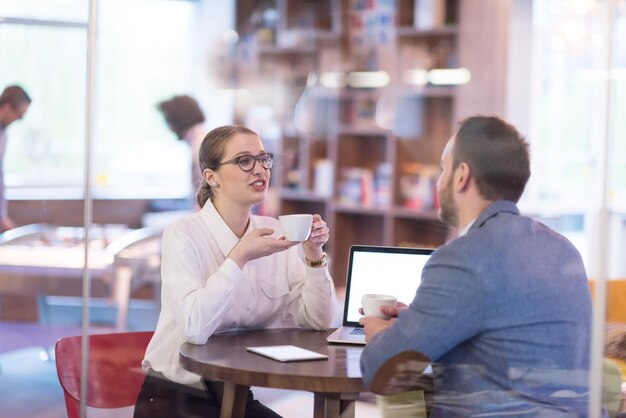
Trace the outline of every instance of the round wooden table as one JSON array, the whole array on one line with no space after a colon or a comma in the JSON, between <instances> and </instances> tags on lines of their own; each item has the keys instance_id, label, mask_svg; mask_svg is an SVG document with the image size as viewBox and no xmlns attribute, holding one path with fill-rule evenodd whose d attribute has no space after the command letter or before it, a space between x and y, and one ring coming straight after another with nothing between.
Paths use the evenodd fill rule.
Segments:
<instances>
[{"instance_id":1,"label":"round wooden table","mask_svg":"<svg viewBox=\"0 0 626 418\"><path fill-rule=\"evenodd\" d=\"M267 329L257 330L234 331L212 335L204 345L183 344L180 349L180 361L183 368L211 380L224 381L224 396L222 404L221 417L243 417L248 388L252 386L309 391L314 392L314 418L354 416L354 401L358 399L359 393L368 391L361 379L359 362L363 346L337 345L327 344L326 337L334 330L324 331L315 331L299 329ZM280 362L247 351L246 347L256 346L283 345L294 345L328 355L328 360Z\"/></svg>"}]
</instances>

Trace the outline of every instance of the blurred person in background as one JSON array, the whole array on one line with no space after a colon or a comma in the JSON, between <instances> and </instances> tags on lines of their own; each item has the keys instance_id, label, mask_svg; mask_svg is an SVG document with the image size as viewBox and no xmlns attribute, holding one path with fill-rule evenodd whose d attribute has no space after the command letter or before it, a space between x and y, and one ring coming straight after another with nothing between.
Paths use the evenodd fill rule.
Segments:
<instances>
[{"instance_id":1,"label":"blurred person in background","mask_svg":"<svg viewBox=\"0 0 626 418\"><path fill-rule=\"evenodd\" d=\"M0 97L0 232L3 232L16 226L14 222L8 217L8 204L5 195L4 172L4 167L3 163L8 139L6 132L7 127L12 123L23 118L31 103L31 99L24 89L17 85L12 85L5 88Z\"/></svg>"},{"instance_id":2,"label":"blurred person in background","mask_svg":"<svg viewBox=\"0 0 626 418\"><path fill-rule=\"evenodd\" d=\"M204 124L205 120L205 116L197 101L193 98L187 95L179 95L158 103L158 109L162 114L170 130L176 135L179 140L183 140L190 146L192 155L191 170L192 185L191 186L192 195L189 199L194 200L192 196L198 188L201 183L202 177L199 164L198 157L201 144L204 137L208 131Z\"/></svg>"}]
</instances>

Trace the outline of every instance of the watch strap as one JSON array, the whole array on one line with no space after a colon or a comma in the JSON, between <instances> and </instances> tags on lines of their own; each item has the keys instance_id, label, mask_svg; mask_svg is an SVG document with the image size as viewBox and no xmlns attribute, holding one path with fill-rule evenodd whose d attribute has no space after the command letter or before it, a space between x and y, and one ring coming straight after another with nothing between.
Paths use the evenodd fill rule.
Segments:
<instances>
[{"instance_id":1,"label":"watch strap","mask_svg":"<svg viewBox=\"0 0 626 418\"><path fill-rule=\"evenodd\" d=\"M305 258L305 263L309 266L315 268L323 267L327 265L328 261L328 258L326 252L322 252L322 258L316 261L312 261L307 258Z\"/></svg>"}]
</instances>

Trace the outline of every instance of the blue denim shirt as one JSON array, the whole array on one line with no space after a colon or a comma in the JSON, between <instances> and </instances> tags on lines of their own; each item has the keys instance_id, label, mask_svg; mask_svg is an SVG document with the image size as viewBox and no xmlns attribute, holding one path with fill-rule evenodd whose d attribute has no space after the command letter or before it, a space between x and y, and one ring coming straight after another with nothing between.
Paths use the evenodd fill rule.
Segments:
<instances>
[{"instance_id":1,"label":"blue denim shirt","mask_svg":"<svg viewBox=\"0 0 626 418\"><path fill-rule=\"evenodd\" d=\"M520 214L515 204L509 201L497 201L485 209L476 220L466 235L453 240L436 251L423 270L422 281L410 306L401 313L393 326L373 338L363 352L361 359L363 378L368 385L376 371L386 360L403 351L414 350L425 354L433 361L434 391L431 417L487 415L537 416L557 414L557 416L586 416L588 404L588 375L592 308L586 273L580 254L568 240L542 224Z\"/></svg>"}]
</instances>

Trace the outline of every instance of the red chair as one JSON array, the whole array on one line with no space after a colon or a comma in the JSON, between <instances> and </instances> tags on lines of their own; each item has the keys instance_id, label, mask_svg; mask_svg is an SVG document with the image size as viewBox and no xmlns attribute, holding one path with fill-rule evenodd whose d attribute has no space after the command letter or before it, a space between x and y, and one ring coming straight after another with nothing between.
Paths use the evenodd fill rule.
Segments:
<instances>
[{"instance_id":1,"label":"red chair","mask_svg":"<svg viewBox=\"0 0 626 418\"><path fill-rule=\"evenodd\" d=\"M89 335L89 358L86 406L98 408L120 408L134 405L144 379L145 374L141 368L141 362L144 356L146 348L153 335L153 331ZM68 418L78 418L80 409L81 339L80 335L58 339L55 347L57 374L64 393Z\"/></svg>"}]
</instances>

